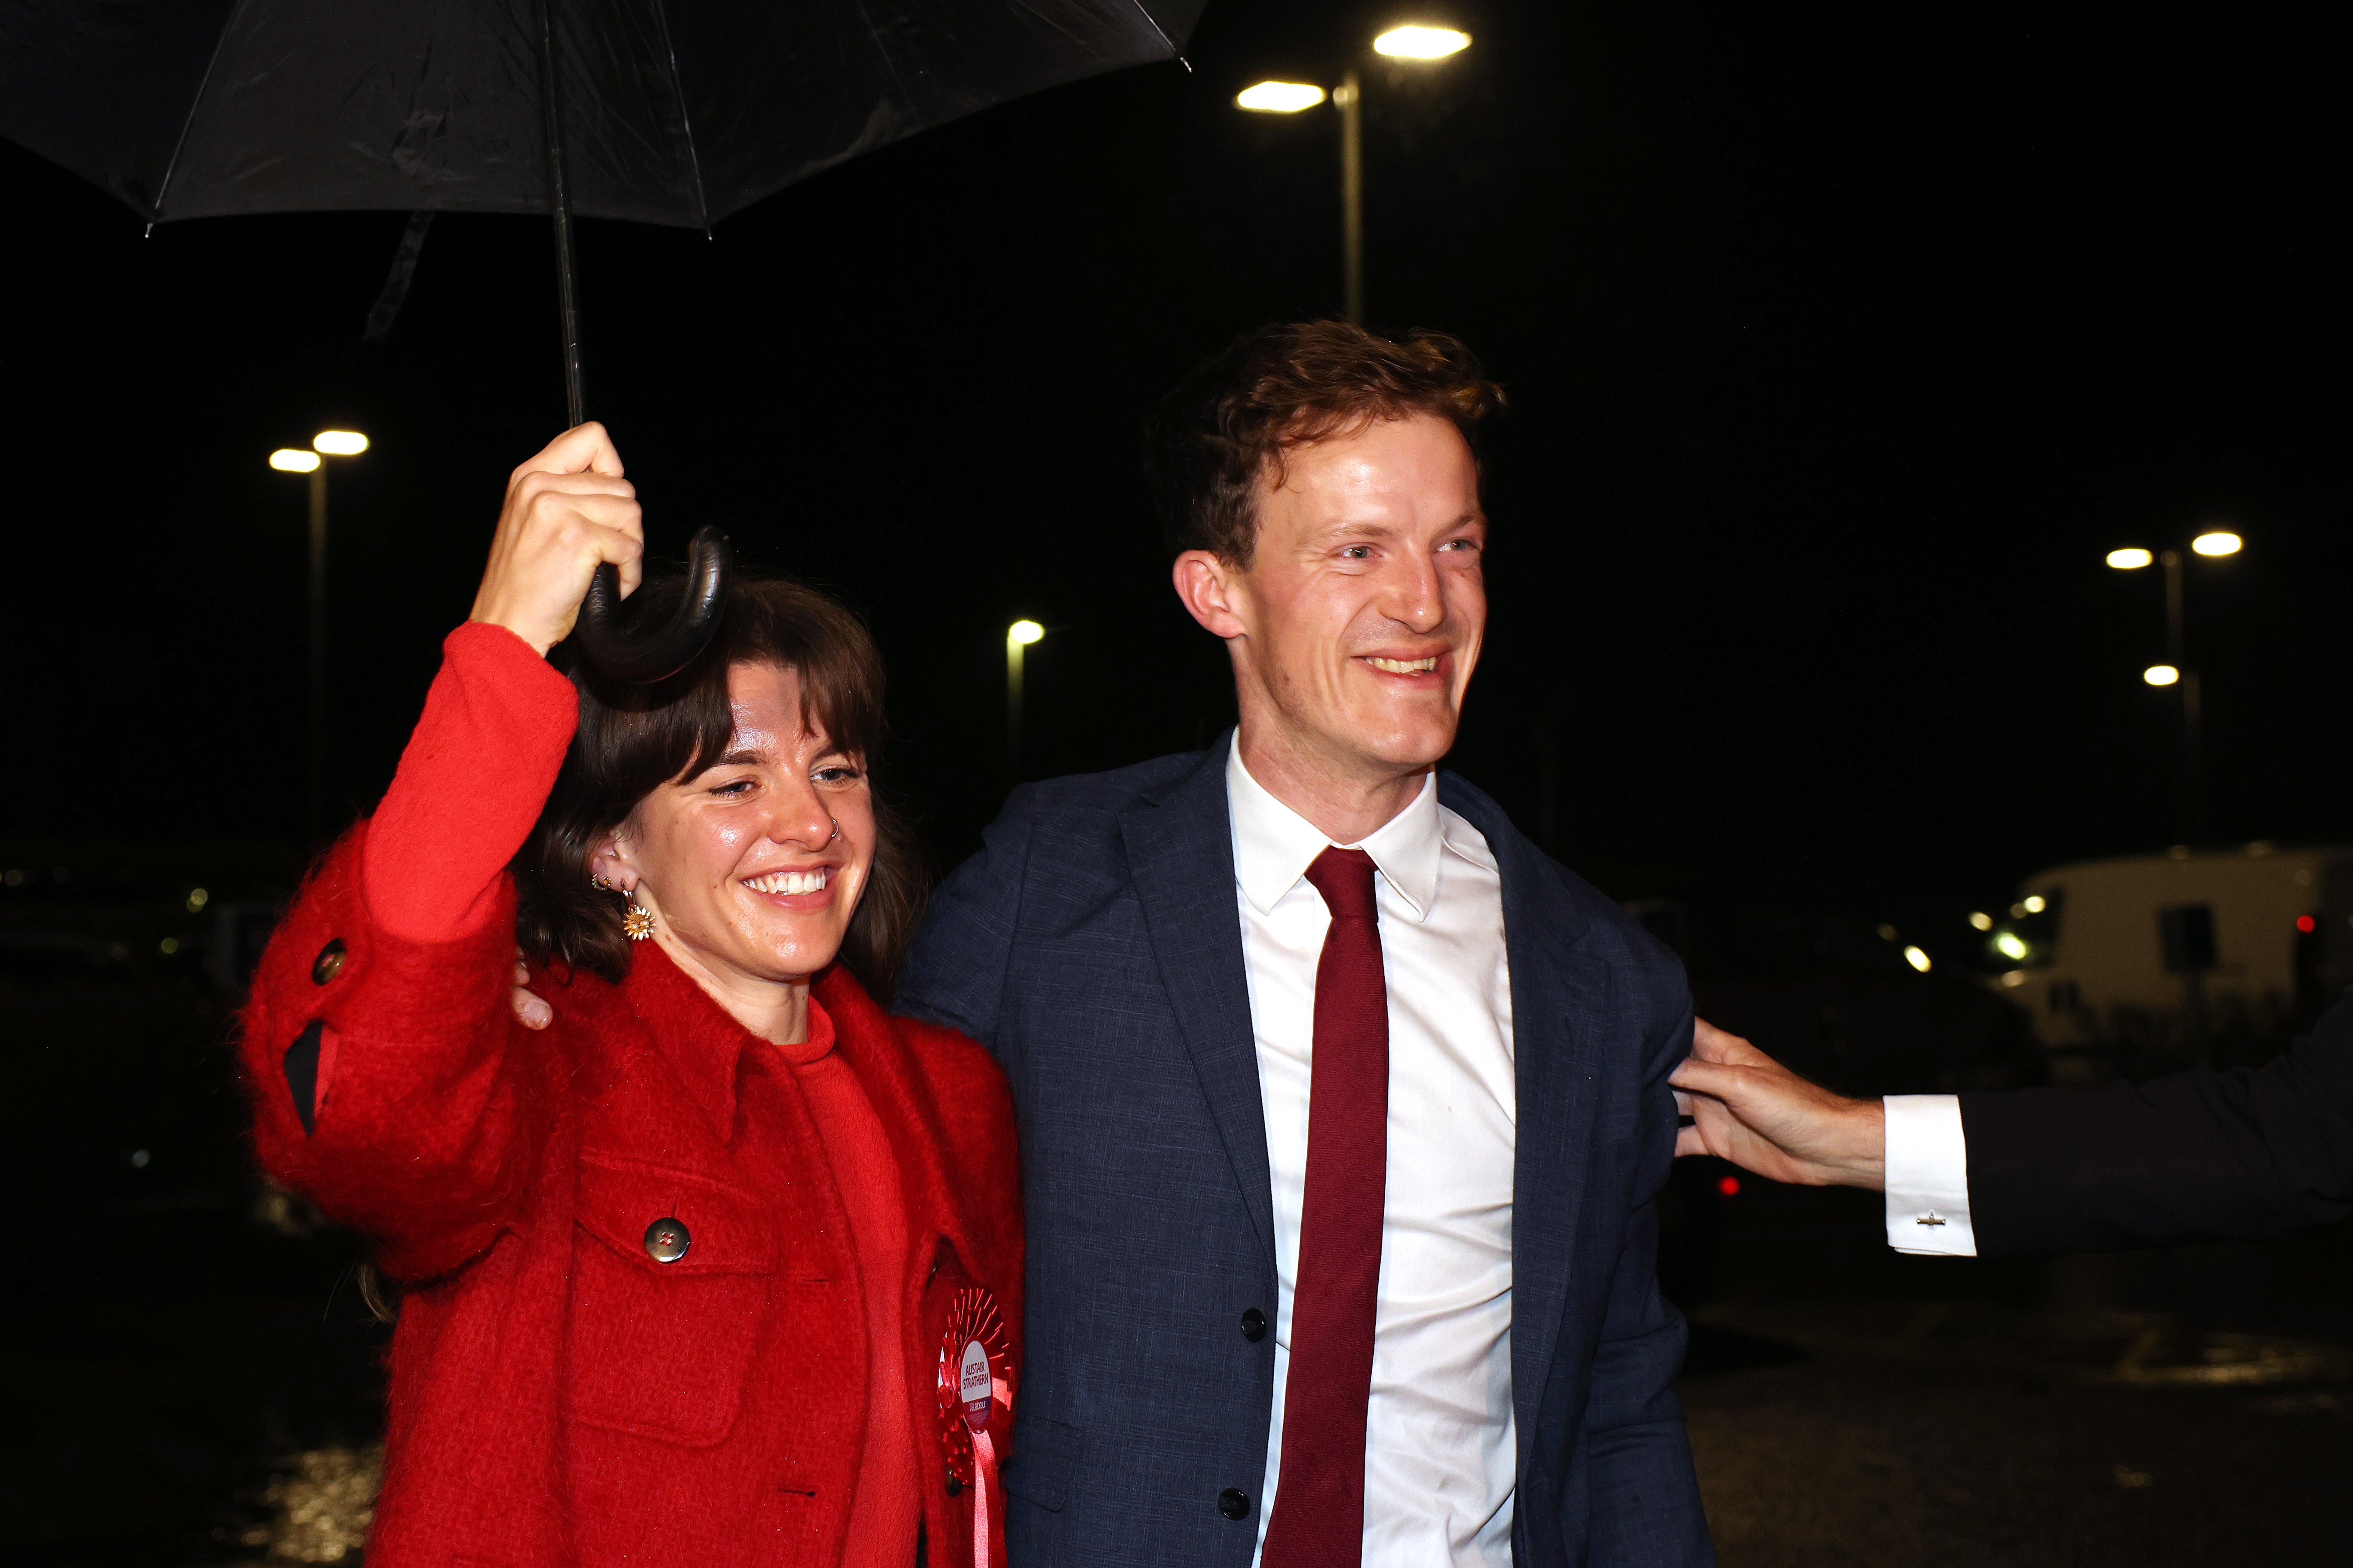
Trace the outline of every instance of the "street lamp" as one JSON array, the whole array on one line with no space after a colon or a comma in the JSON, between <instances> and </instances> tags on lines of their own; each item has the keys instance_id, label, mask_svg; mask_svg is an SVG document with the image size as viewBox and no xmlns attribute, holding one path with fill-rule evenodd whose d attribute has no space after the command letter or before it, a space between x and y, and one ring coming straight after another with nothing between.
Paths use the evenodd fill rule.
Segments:
<instances>
[{"instance_id":1,"label":"street lamp","mask_svg":"<svg viewBox=\"0 0 2353 1568\"><path fill-rule=\"evenodd\" d=\"M1020 780L1025 649L1042 639L1046 630L1037 622L1024 617L1010 624L1006 634L1007 700L1007 750L1009 778L1017 784Z\"/></svg>"},{"instance_id":2,"label":"street lamp","mask_svg":"<svg viewBox=\"0 0 2353 1568\"><path fill-rule=\"evenodd\" d=\"M269 454L269 464L273 470L309 475L309 725L308 803L310 836L314 846L323 836L325 829L326 634L327 470L324 457L354 457L368 450L369 438L355 430L330 429L317 433L310 449L280 448Z\"/></svg>"},{"instance_id":3,"label":"street lamp","mask_svg":"<svg viewBox=\"0 0 2353 1568\"><path fill-rule=\"evenodd\" d=\"M1237 96L1237 104L1243 109L1260 112L1288 113L1300 111L1322 104L1327 96L1324 89L1317 85L1273 80L1265 80L1246 89Z\"/></svg>"},{"instance_id":4,"label":"street lamp","mask_svg":"<svg viewBox=\"0 0 2353 1568\"><path fill-rule=\"evenodd\" d=\"M2164 568L2168 662L2151 665L2143 671L2144 683L2155 688L2178 687L2180 694L2179 820L2184 842L2193 842L2202 835L2202 691L2200 674L2186 663L2183 552L2170 548L2156 552L2137 546L2115 549L2105 556L2109 568L2130 573L2158 563ZM2236 531L2211 528L2190 540L2189 551L2203 558L2217 559L2240 553L2245 542Z\"/></svg>"},{"instance_id":5,"label":"street lamp","mask_svg":"<svg viewBox=\"0 0 2353 1568\"><path fill-rule=\"evenodd\" d=\"M1445 58L1466 48L1471 41L1468 35L1455 29L1409 25L1391 29L1377 37L1373 44L1375 51L1386 57L1423 60Z\"/></svg>"},{"instance_id":6,"label":"street lamp","mask_svg":"<svg viewBox=\"0 0 2353 1568\"><path fill-rule=\"evenodd\" d=\"M1340 113L1340 144L1344 300L1345 319L1357 322L1363 321L1361 89L1358 70L1348 68L1327 97ZM1408 24L1386 30L1373 40L1374 52L1389 59L1427 62L1447 58L1469 47L1470 36L1455 29ZM1256 112L1297 113L1324 102L1327 95L1320 85L1268 79L1252 85L1236 96L1237 107Z\"/></svg>"}]
</instances>

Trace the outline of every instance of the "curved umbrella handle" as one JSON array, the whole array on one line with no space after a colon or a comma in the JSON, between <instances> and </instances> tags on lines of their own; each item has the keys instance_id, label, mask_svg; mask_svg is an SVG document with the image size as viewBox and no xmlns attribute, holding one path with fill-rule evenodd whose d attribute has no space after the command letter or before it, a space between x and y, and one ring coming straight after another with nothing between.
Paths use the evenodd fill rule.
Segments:
<instances>
[{"instance_id":1,"label":"curved umbrella handle","mask_svg":"<svg viewBox=\"0 0 2353 1568\"><path fill-rule=\"evenodd\" d=\"M591 668L610 679L628 684L652 684L675 674L702 651L715 630L723 609L727 582L733 567L733 551L726 535L712 524L698 530L690 542L687 592L667 625L658 628L624 627L617 570L610 562L598 566L582 603L570 640Z\"/></svg>"}]
</instances>

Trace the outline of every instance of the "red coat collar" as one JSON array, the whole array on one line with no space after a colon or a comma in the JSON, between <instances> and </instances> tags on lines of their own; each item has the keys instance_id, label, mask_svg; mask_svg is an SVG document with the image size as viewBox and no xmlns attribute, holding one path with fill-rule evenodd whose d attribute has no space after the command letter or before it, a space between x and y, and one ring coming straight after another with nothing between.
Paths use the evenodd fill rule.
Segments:
<instances>
[{"instance_id":1,"label":"red coat collar","mask_svg":"<svg viewBox=\"0 0 2353 1568\"><path fill-rule=\"evenodd\" d=\"M918 1056L915 1029L885 1013L839 963L819 975L812 990L812 1015L822 1003L836 1029L836 1047L860 1079L885 1128L894 1151L908 1205L911 1243L927 1236L944 1237L968 1262L977 1257L965 1208L962 1186L948 1168L947 1153L954 1146L933 1097L942 1079Z\"/></svg>"},{"instance_id":2,"label":"red coat collar","mask_svg":"<svg viewBox=\"0 0 2353 1568\"><path fill-rule=\"evenodd\" d=\"M948 1135L921 1086L929 1079L906 1036L839 963L820 973L811 988L808 1045L785 1048L796 1058L810 1059L828 1045L847 1062L870 1097L892 1142L908 1206L912 1239L922 1234L944 1235L966 1258L975 1256L962 1208L943 1159ZM639 946L620 991L659 1053L703 1114L723 1147L732 1142L743 1053L761 1043L656 945Z\"/></svg>"},{"instance_id":3,"label":"red coat collar","mask_svg":"<svg viewBox=\"0 0 2353 1568\"><path fill-rule=\"evenodd\" d=\"M655 1046L704 1115L723 1146L732 1142L743 1051L764 1044L720 1005L659 947L649 943L632 953L633 962L620 989L629 1006L646 1025ZM808 1039L805 1045L776 1047L790 1060L819 1059L835 1046L838 1032L813 989L808 1010Z\"/></svg>"}]
</instances>

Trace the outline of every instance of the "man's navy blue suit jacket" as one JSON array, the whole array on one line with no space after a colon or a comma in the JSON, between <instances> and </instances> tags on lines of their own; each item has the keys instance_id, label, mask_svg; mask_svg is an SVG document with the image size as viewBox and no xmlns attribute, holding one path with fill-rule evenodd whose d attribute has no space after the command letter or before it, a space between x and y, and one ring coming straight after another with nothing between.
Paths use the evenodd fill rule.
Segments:
<instances>
[{"instance_id":1,"label":"man's navy blue suit jacket","mask_svg":"<svg viewBox=\"0 0 2353 1568\"><path fill-rule=\"evenodd\" d=\"M1222 742L1207 752L1024 787L939 894L898 992L901 1011L960 1029L990 1048L1009 1076L1019 1128L1028 1214L1026 1359L1006 1484L1012 1568L1176 1564L1248 1568L1256 1535L1272 1393L1273 1339L1244 1334L1246 1310L1275 1319L1277 1291L1269 1166L1237 898ZM1713 1559L1673 1382L1684 1351L1685 1326L1656 1286L1654 1199L1669 1174L1677 1121L1666 1077L1692 1040L1691 1001L1677 961L1594 889L1542 855L1482 793L1443 774L1440 799L1482 833L1500 864L1514 1016L1517 1092L1512 1361L1519 1460L1513 1546L1519 1568L1709 1563ZM1240 1519L1219 1508L1229 1489L1248 1498Z\"/></svg>"}]
</instances>

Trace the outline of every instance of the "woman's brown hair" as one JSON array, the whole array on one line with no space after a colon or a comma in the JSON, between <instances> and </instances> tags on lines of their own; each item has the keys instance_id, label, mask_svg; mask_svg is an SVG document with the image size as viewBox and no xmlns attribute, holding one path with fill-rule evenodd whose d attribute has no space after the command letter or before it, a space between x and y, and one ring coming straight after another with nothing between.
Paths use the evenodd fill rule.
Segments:
<instances>
[{"instance_id":1,"label":"woman's brown hair","mask_svg":"<svg viewBox=\"0 0 2353 1568\"><path fill-rule=\"evenodd\" d=\"M657 787L698 773L725 753L734 729L726 681L736 664L771 664L798 674L805 724L857 759L874 782L885 741L883 668L872 638L852 613L814 588L785 580L738 576L730 581L722 622L708 648L683 670L655 686L635 687L606 682L557 650L554 657L579 691L578 727L547 805L513 866L519 890L518 941L531 961L595 973L617 983L628 971L631 945L622 931L623 898L591 886L589 859L596 847ZM928 878L913 834L875 788L877 836L872 867L844 939L839 959L872 994L887 1003L923 903ZM632 613L664 621L686 591L681 575L650 575L629 601Z\"/></svg>"}]
</instances>

